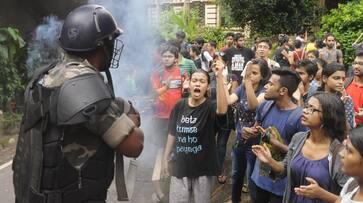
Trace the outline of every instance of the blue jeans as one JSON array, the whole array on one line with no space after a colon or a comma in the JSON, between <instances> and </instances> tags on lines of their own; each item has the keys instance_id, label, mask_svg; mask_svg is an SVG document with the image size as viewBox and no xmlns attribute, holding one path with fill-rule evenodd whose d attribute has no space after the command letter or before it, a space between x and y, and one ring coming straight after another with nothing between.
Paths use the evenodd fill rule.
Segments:
<instances>
[{"instance_id":1,"label":"blue jeans","mask_svg":"<svg viewBox=\"0 0 363 203\"><path fill-rule=\"evenodd\" d=\"M241 201L241 191L243 186L245 173L248 165L250 170L248 171L247 176L249 183L249 189L252 202L256 202L256 186L251 179L251 177L255 163L256 158L252 151L250 144L246 144L241 140L236 140L235 144L232 150L232 202L237 203Z\"/></svg>"},{"instance_id":2,"label":"blue jeans","mask_svg":"<svg viewBox=\"0 0 363 203\"><path fill-rule=\"evenodd\" d=\"M220 128L218 132L217 141L217 156L219 169L221 172L222 173L224 163L226 154L227 145L228 139L230 135L231 131L231 129L228 129Z\"/></svg>"}]
</instances>

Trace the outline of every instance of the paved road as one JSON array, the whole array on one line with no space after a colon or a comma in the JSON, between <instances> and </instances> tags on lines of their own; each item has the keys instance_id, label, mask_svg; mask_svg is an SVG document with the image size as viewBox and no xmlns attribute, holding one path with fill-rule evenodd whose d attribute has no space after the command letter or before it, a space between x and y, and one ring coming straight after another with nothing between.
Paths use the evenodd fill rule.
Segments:
<instances>
[{"instance_id":1,"label":"paved road","mask_svg":"<svg viewBox=\"0 0 363 203\"><path fill-rule=\"evenodd\" d=\"M15 203L14 196L12 181L12 174L11 165L8 166L0 170L0 180L1 184L0 191L1 202L4 203Z\"/></svg>"},{"instance_id":2,"label":"paved road","mask_svg":"<svg viewBox=\"0 0 363 203\"><path fill-rule=\"evenodd\" d=\"M153 155L156 154L156 149L152 143L148 143L145 148L142 154L137 161L137 172L135 185L135 189L132 198L132 203L147 203L152 202L151 197L153 190L151 179L153 165L154 159ZM11 165L8 160L8 162L0 166L0 183L1 181L0 193L1 203L14 203L14 196L12 180L12 174ZM110 188L107 202L114 203L121 201L117 201L115 187L113 182ZM125 168L127 169L129 165L129 160L125 160Z\"/></svg>"},{"instance_id":3,"label":"paved road","mask_svg":"<svg viewBox=\"0 0 363 203\"><path fill-rule=\"evenodd\" d=\"M153 167L157 150L155 142L153 139L153 132L147 124L151 121L149 120L143 123L145 135L145 147L143 152L137 161L138 166L136 176L136 180L134 190L131 203L152 203L152 199L151 196L154 191L151 179ZM1 185L0 190L0 203L14 203L14 197L12 181L12 171L10 165L2 169L1 166L6 162L12 159L12 155L14 154L15 144L4 150L0 150L0 181ZM231 181L229 179L225 185L215 184L215 188L212 199L212 203L217 203L230 202ZM229 173L231 164L230 155L230 150L236 135L232 133L229 140L228 146L228 150L226 158L226 175L230 178ZM117 203L115 187L113 183L110 188L107 202L112 203ZM247 194L243 194L243 203L249 202ZM125 161L125 168L128 168L128 161Z\"/></svg>"}]
</instances>

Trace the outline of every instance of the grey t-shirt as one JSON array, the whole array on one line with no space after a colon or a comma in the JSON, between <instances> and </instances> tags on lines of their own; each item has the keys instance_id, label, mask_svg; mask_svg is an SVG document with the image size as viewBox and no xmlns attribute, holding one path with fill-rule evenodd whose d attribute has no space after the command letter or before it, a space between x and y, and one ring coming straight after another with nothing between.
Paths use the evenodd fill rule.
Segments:
<instances>
[{"instance_id":1,"label":"grey t-shirt","mask_svg":"<svg viewBox=\"0 0 363 203\"><path fill-rule=\"evenodd\" d=\"M324 60L329 64L334 62L338 62L338 59L343 57L342 51L340 49L336 49L334 48L330 50L327 48L325 47L319 51L320 55L321 55L323 60Z\"/></svg>"}]
</instances>

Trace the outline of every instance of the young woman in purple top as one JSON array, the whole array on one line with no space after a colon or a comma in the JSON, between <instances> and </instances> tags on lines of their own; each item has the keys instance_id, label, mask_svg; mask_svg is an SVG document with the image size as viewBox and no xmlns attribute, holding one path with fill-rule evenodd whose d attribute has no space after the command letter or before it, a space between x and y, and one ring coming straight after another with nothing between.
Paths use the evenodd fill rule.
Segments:
<instances>
[{"instance_id":1,"label":"young woman in purple top","mask_svg":"<svg viewBox=\"0 0 363 203\"><path fill-rule=\"evenodd\" d=\"M259 160L270 165L273 170L281 175L287 175L288 181L284 195L283 203L315 203L332 202L336 201L340 190L347 180L347 176L342 173L340 166L340 157L338 153L340 142L346 134L346 123L344 105L340 98L332 94L318 92L309 99L303 110L303 115L301 119L302 124L311 129L307 132L299 133L293 136L288 152L285 158L282 162L278 162L272 158L269 150L266 146L254 145L252 150Z\"/></svg>"}]
</instances>

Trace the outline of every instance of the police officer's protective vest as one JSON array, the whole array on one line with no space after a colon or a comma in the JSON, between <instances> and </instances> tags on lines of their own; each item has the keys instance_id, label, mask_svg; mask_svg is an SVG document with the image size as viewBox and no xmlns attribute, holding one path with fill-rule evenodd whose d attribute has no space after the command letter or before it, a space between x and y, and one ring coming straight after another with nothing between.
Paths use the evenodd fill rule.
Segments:
<instances>
[{"instance_id":1,"label":"police officer's protective vest","mask_svg":"<svg viewBox=\"0 0 363 203\"><path fill-rule=\"evenodd\" d=\"M14 158L13 167L14 174L13 178L16 200L19 203L93 203L104 203L107 195L107 190L113 178L114 170L114 151L103 142L100 136L100 143L96 153L78 170L73 167L64 157L62 151L62 140L65 135L71 136L67 130L67 126L79 124L88 120L91 114L104 111L110 104L114 96L111 90L107 87L99 73L80 75L66 81L62 86L55 88L47 88L42 86L38 81L55 65L52 65L40 71L33 78L26 89L24 114L21 126L16 154Z\"/></svg>"}]
</instances>

